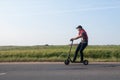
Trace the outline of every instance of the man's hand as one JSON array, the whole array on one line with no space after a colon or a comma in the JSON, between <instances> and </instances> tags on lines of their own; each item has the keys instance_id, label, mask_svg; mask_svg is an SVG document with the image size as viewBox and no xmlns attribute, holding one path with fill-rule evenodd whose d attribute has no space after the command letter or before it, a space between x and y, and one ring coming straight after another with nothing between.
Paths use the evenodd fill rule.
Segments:
<instances>
[{"instance_id":1,"label":"man's hand","mask_svg":"<svg viewBox=\"0 0 120 80\"><path fill-rule=\"evenodd\" d=\"M74 39L75 38L71 38L70 41L73 41Z\"/></svg>"}]
</instances>

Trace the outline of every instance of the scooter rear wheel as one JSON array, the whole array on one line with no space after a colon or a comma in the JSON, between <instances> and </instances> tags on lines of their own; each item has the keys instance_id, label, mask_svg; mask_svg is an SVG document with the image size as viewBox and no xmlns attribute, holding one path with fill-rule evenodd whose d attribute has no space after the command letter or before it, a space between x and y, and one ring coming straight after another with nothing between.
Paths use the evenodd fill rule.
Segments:
<instances>
[{"instance_id":1,"label":"scooter rear wheel","mask_svg":"<svg viewBox=\"0 0 120 80\"><path fill-rule=\"evenodd\" d=\"M70 61L69 59L65 60L64 63L65 65L69 65Z\"/></svg>"},{"instance_id":2,"label":"scooter rear wheel","mask_svg":"<svg viewBox=\"0 0 120 80\"><path fill-rule=\"evenodd\" d=\"M84 60L83 63L84 65L88 65L89 63L89 61L88 60Z\"/></svg>"}]
</instances>

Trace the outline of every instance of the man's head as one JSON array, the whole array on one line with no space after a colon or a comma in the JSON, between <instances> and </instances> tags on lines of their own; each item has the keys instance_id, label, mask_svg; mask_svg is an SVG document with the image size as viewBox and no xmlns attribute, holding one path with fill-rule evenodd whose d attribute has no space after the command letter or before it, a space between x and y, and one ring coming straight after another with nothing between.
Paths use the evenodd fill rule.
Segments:
<instances>
[{"instance_id":1,"label":"man's head","mask_svg":"<svg viewBox=\"0 0 120 80\"><path fill-rule=\"evenodd\" d=\"M76 29L81 30L82 28L81 24L80 26L79 24L76 28Z\"/></svg>"}]
</instances>

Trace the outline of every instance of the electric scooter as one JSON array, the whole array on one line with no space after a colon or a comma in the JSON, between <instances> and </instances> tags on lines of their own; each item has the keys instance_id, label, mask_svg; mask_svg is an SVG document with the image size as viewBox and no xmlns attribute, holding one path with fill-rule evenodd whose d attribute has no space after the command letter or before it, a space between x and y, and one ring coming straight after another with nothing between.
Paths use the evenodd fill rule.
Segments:
<instances>
[{"instance_id":1,"label":"electric scooter","mask_svg":"<svg viewBox=\"0 0 120 80\"><path fill-rule=\"evenodd\" d=\"M71 63L69 62L74 63L83 63L84 65L88 65L89 61L88 60L84 60L83 62L78 61L80 62L75 61L77 62L73 62L71 59L71 56L70 55L73 44L73 41L71 41L70 49L68 55L68 57L64 62L65 65L69 65Z\"/></svg>"}]
</instances>

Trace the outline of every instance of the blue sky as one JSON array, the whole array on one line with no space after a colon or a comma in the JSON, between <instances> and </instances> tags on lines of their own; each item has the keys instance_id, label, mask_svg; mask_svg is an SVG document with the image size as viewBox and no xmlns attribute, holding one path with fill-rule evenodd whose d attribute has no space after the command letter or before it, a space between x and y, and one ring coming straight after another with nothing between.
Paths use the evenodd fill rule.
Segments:
<instances>
[{"instance_id":1,"label":"blue sky","mask_svg":"<svg viewBox=\"0 0 120 80\"><path fill-rule=\"evenodd\" d=\"M43 44L58 45L68 44L70 43L69 39L76 36L78 32L75 28L79 25L82 25L85 30L87 31L89 38L89 44L92 45L106 45L110 44L119 45L120 43L120 0L0 0L0 45L45 45ZM79 44L80 40L79 40L78 40L74 42Z\"/></svg>"}]
</instances>

